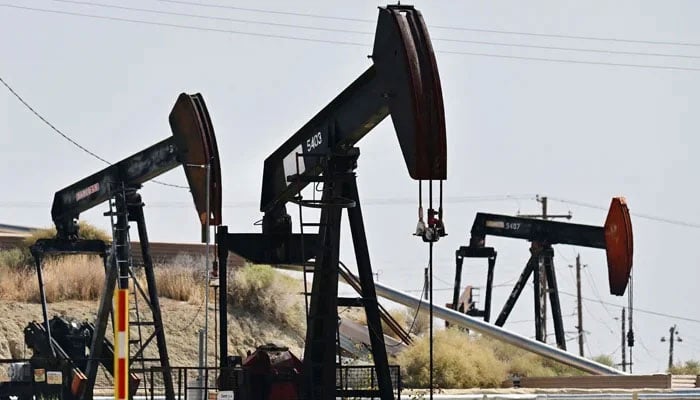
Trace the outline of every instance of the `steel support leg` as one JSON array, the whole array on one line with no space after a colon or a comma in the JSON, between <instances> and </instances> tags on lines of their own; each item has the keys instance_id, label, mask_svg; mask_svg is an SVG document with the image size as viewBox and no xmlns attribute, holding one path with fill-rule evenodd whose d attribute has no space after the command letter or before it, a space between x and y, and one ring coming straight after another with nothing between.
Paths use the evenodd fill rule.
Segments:
<instances>
[{"instance_id":1,"label":"steel support leg","mask_svg":"<svg viewBox=\"0 0 700 400\"><path fill-rule=\"evenodd\" d=\"M218 254L219 268L219 310L220 328L219 332L220 350L220 366L223 372L228 366L227 360L228 356L228 347L227 328L228 324L227 303L227 270L228 248L220 244L228 234L228 226L222 226L218 228L216 238ZM234 389L223 386L227 379L220 379L221 390L227 390Z\"/></svg>"},{"instance_id":2,"label":"steel support leg","mask_svg":"<svg viewBox=\"0 0 700 400\"><path fill-rule=\"evenodd\" d=\"M494 271L496 258L495 256L488 258L488 265L487 278L485 299L484 308L484 321L489 323L490 319L491 301L492 295L492 291Z\"/></svg>"},{"instance_id":3,"label":"steel support leg","mask_svg":"<svg viewBox=\"0 0 700 400\"><path fill-rule=\"evenodd\" d=\"M311 297L307 321L306 344L304 352L305 398L309 400L331 400L336 398L336 332L338 324L337 306L338 272L340 237L340 227L342 212L342 208L331 205L322 208L320 221L321 227L320 231L321 249L315 263ZM330 204L332 200L340 197L342 193L342 184L338 182L333 182L331 177L324 185L322 200L324 204ZM333 174L335 168L331 165L328 173Z\"/></svg>"},{"instance_id":4,"label":"steel support leg","mask_svg":"<svg viewBox=\"0 0 700 400\"><path fill-rule=\"evenodd\" d=\"M381 323L369 254L368 246L364 226L358 191L355 178L344 184L345 188L344 193L345 197L355 201L356 206L348 209L348 214L356 259L358 270L358 275L362 290L362 295L367 321L372 349L372 354L378 381L381 400L390 400L394 399L391 377Z\"/></svg>"},{"instance_id":5,"label":"steel support leg","mask_svg":"<svg viewBox=\"0 0 700 400\"><path fill-rule=\"evenodd\" d=\"M558 289L553 261L553 249L549 246L543 250L544 260L544 270L545 270L551 307L552 317L554 325L557 345L561 350L566 350L566 342L561 311L561 307L558 293Z\"/></svg>"},{"instance_id":6,"label":"steel support leg","mask_svg":"<svg viewBox=\"0 0 700 400\"><path fill-rule=\"evenodd\" d=\"M133 199L134 204L130 204L130 212L137 224L139 239L144 265L144 271L148 287L148 293L154 325L157 346L158 348L164 382L163 382L166 400L175 400L175 395L170 364L158 295L153 263L150 253L150 247L141 198L136 194Z\"/></svg>"},{"instance_id":7,"label":"steel support leg","mask_svg":"<svg viewBox=\"0 0 700 400\"><path fill-rule=\"evenodd\" d=\"M40 256L34 255L37 274L40 295L40 299L42 307L42 311L45 327L47 332L48 348L51 349L52 355L56 356L53 346L52 337L48 317L48 313L47 304L44 285L43 281L42 268L43 257L41 254Z\"/></svg>"},{"instance_id":8,"label":"steel support leg","mask_svg":"<svg viewBox=\"0 0 700 400\"><path fill-rule=\"evenodd\" d=\"M531 256L520 277L514 287L495 323L498 326L503 326L507 319L521 293L534 269L537 267L537 257Z\"/></svg>"},{"instance_id":9,"label":"steel support leg","mask_svg":"<svg viewBox=\"0 0 700 400\"><path fill-rule=\"evenodd\" d=\"M458 305L461 288L461 279L463 263L463 259L464 259L459 250L456 250L456 264L455 275L453 296L452 307L453 310L458 311ZM488 285L487 288L488 291Z\"/></svg>"},{"instance_id":10,"label":"steel support leg","mask_svg":"<svg viewBox=\"0 0 700 400\"><path fill-rule=\"evenodd\" d=\"M535 337L537 341L544 342L546 341L545 330L542 326L547 323L543 318L543 314L542 312L543 308L541 292L542 290L541 284L542 262L540 255L534 256L536 261L533 271L533 288L534 308L535 330Z\"/></svg>"}]
</instances>

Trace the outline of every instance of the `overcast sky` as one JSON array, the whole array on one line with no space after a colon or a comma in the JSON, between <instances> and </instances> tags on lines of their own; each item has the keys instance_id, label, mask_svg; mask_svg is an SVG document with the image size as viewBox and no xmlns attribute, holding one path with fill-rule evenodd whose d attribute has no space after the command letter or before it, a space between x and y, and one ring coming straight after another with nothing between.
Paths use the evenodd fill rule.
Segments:
<instances>
[{"instance_id":1,"label":"overcast sky","mask_svg":"<svg viewBox=\"0 0 700 400\"><path fill-rule=\"evenodd\" d=\"M573 222L602 225L611 196L625 195L632 213L635 238L635 372L665 371L669 345L659 341L675 323L684 341L676 346L675 360L700 359L700 312L697 299L698 268L697 157L700 114L692 111L700 100L700 33L697 23L699 3L691 1L503 1L417 1L433 38L443 87L448 137L448 179L446 183L445 221L449 235L435 245L435 302L450 302L456 248L467 243L469 228L477 211L513 214L539 212L535 194L550 196L550 213L574 213ZM201 1L235 8L215 8L169 1L100 1L9 0L0 6L0 76L56 127L87 148L114 162L171 135L166 118L179 92L203 93L217 134L223 171L224 221L234 232L256 232L263 159L368 67L377 12L377 1ZM6 89L0 86L0 180L0 223L45 227L50 224L50 206L54 192L104 167L103 163L74 147L32 114ZM428 247L411 235L416 225L417 184L409 178L389 118L358 144L362 152L357 173L372 261L382 283L419 295ZM574 337L575 283L570 265L580 251L583 263L584 323L587 355L609 354L620 360L619 313L627 298L609 295L604 251L556 245L555 257L567 337ZM198 221L188 191L148 183L142 191L152 241L197 242L199 237ZM528 258L528 242L491 238L486 241L498 250L495 284L493 307L497 314ZM528 286L505 327L533 337L532 288ZM467 260L462 283L484 285L486 264ZM108 228L104 205L84 214L81 218ZM187 184L181 168L158 178L168 183ZM126 7L208 16L204 18L123 9ZM342 256L347 264L355 264L346 234ZM352 21L285 14L279 11L357 19ZM487 31L529 32L555 36L496 33ZM684 317L688 320L649 314L641 310ZM308 27L353 31L358 33L313 30ZM666 218L678 223L660 222L643 216ZM591 40L571 36L630 40Z\"/></svg>"}]
</instances>

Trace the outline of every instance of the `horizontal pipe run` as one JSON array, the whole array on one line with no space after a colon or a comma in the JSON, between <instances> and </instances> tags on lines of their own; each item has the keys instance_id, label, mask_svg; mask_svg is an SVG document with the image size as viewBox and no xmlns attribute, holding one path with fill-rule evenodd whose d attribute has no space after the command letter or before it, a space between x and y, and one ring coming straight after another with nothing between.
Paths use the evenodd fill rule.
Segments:
<instances>
[{"instance_id":1,"label":"horizontal pipe run","mask_svg":"<svg viewBox=\"0 0 700 400\"><path fill-rule=\"evenodd\" d=\"M433 305L433 312L434 316L459 326L475 331L537 354L592 374L599 375L628 375L621 371L605 365L567 352L538 341L533 340L518 334L490 324L469 316L441 306ZM379 283L375 282L376 291L377 295L415 309L419 307L428 307L428 305L419 298L407 294Z\"/></svg>"}]
</instances>

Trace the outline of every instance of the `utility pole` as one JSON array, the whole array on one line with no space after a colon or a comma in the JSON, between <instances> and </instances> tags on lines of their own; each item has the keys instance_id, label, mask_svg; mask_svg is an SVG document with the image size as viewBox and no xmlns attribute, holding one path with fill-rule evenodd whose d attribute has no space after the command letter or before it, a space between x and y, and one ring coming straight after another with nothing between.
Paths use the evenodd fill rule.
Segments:
<instances>
[{"instance_id":1,"label":"utility pole","mask_svg":"<svg viewBox=\"0 0 700 400\"><path fill-rule=\"evenodd\" d=\"M629 329L627 333L627 345L629 349L629 357L630 361L629 363L630 369L630 373L632 373L633 358L632 351L634 344L633 316L633 278L631 274L629 278L628 293L628 315Z\"/></svg>"},{"instance_id":2,"label":"utility pole","mask_svg":"<svg viewBox=\"0 0 700 400\"><path fill-rule=\"evenodd\" d=\"M621 314L621 338L622 336L621 343L621 349L622 359L621 363L623 372L626 372L626 368L627 364L626 359L626 349L625 326L625 309L623 306Z\"/></svg>"},{"instance_id":3,"label":"utility pole","mask_svg":"<svg viewBox=\"0 0 700 400\"><path fill-rule=\"evenodd\" d=\"M541 328L543 341L546 343L547 333L547 296L548 292L545 266L543 262L538 265L539 271L539 286L540 290L539 294L540 314L542 323ZM547 221L547 197L543 195L539 200L542 206L542 219Z\"/></svg>"},{"instance_id":4,"label":"utility pole","mask_svg":"<svg viewBox=\"0 0 700 400\"><path fill-rule=\"evenodd\" d=\"M677 336L678 332L677 326L674 324L669 330L669 356L668 367L669 373L673 366L673 359L674 343L675 341L682 342L681 338ZM661 337L661 343L666 341L665 337Z\"/></svg>"},{"instance_id":5,"label":"utility pole","mask_svg":"<svg viewBox=\"0 0 700 400\"><path fill-rule=\"evenodd\" d=\"M582 266L580 260L580 254L577 254L576 259L576 272L577 294L577 310L578 324L577 328L578 334L579 354L582 358L584 355L584 332L583 328L582 307L581 275L581 270Z\"/></svg>"}]
</instances>

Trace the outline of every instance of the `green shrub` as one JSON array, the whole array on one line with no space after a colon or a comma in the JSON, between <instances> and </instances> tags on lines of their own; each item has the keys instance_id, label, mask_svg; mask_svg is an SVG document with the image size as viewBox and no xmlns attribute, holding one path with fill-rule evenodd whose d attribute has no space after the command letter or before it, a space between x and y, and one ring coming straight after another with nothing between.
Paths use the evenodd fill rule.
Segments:
<instances>
[{"instance_id":1,"label":"green shrub","mask_svg":"<svg viewBox=\"0 0 700 400\"><path fill-rule=\"evenodd\" d=\"M498 387L509 377L518 376L568 376L583 375L584 373L571 367L499 341L477 335L471 335L455 328L444 330L437 330L434 339L434 359L436 384L441 388ZM428 370L428 338L424 335L396 357L395 361L400 364L403 377L407 387L427 388L429 379Z\"/></svg>"},{"instance_id":2,"label":"green shrub","mask_svg":"<svg viewBox=\"0 0 700 400\"><path fill-rule=\"evenodd\" d=\"M592 360L604 365L608 366L613 367L615 363L611 355L602 354L592 358Z\"/></svg>"},{"instance_id":3,"label":"green shrub","mask_svg":"<svg viewBox=\"0 0 700 400\"><path fill-rule=\"evenodd\" d=\"M685 375L700 375L700 362L696 360L689 360L682 364L677 364L672 367L668 372L672 374Z\"/></svg>"},{"instance_id":4,"label":"green shrub","mask_svg":"<svg viewBox=\"0 0 700 400\"><path fill-rule=\"evenodd\" d=\"M564 375L568 376L577 375L582 375L582 372L574 368L550 359L546 358L497 340L485 337L479 337L478 341L481 345L489 347L493 349L498 359L502 361L507 367L509 376L557 376Z\"/></svg>"},{"instance_id":5,"label":"green shrub","mask_svg":"<svg viewBox=\"0 0 700 400\"><path fill-rule=\"evenodd\" d=\"M503 363L499 361L492 349L481 345L472 338L455 329L448 329L435 332L434 341L434 385L441 388L495 387L499 387L507 376L507 371ZM399 354L396 361L401 365L404 382L407 387L429 387L429 338L424 336L417 340L410 346Z\"/></svg>"},{"instance_id":6,"label":"green shrub","mask_svg":"<svg viewBox=\"0 0 700 400\"><path fill-rule=\"evenodd\" d=\"M28 249L24 248L11 248L13 249L4 250L0 251L0 265L12 270L24 269L33 265L32 257Z\"/></svg>"}]
</instances>

